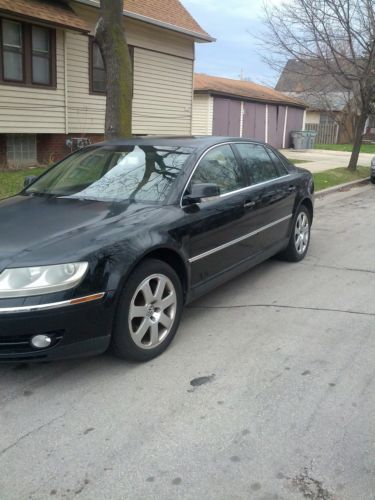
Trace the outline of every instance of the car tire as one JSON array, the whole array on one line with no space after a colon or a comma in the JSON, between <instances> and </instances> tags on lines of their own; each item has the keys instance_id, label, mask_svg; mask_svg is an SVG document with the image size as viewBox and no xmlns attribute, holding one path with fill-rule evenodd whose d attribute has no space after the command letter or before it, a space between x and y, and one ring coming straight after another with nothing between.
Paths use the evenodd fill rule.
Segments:
<instances>
[{"instance_id":1,"label":"car tire","mask_svg":"<svg viewBox=\"0 0 375 500\"><path fill-rule=\"evenodd\" d=\"M372 184L375 184L375 177L371 177L370 180Z\"/></svg>"},{"instance_id":2,"label":"car tire","mask_svg":"<svg viewBox=\"0 0 375 500\"><path fill-rule=\"evenodd\" d=\"M305 205L301 205L294 218L289 242L287 247L280 255L281 259L291 262L298 262L304 259L308 250L310 242L311 220L311 214Z\"/></svg>"},{"instance_id":3,"label":"car tire","mask_svg":"<svg viewBox=\"0 0 375 500\"><path fill-rule=\"evenodd\" d=\"M174 269L164 262L156 259L146 259L132 273L124 285L119 301L111 343L111 350L116 356L135 361L148 361L159 355L166 350L176 334L180 321L183 308L183 291L181 281Z\"/></svg>"}]
</instances>

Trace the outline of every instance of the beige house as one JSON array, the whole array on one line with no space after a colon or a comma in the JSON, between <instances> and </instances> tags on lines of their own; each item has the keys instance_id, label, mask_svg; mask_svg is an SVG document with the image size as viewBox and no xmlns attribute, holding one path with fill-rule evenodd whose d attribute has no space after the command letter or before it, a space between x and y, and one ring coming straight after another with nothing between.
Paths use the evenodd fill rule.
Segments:
<instances>
[{"instance_id":1,"label":"beige house","mask_svg":"<svg viewBox=\"0 0 375 500\"><path fill-rule=\"evenodd\" d=\"M99 0L66 0L58 2L45 0L0 0L0 165L14 166L50 162L67 154L75 147L103 139L106 97L105 90L105 72L102 58L93 37L99 13ZM211 37L200 27L178 0L127 0L124 12L124 22L133 60L134 72L133 134L191 134L194 54L195 43L212 41Z\"/></svg>"}]
</instances>

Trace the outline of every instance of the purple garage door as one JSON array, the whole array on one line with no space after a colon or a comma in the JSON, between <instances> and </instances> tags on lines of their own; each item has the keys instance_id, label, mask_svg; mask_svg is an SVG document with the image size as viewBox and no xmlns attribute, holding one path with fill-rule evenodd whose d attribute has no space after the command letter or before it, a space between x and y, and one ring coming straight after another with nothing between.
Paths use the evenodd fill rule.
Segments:
<instances>
[{"instance_id":1,"label":"purple garage door","mask_svg":"<svg viewBox=\"0 0 375 500\"><path fill-rule=\"evenodd\" d=\"M291 139L290 132L296 130L302 130L303 124L304 110L299 108L288 107L288 115L287 119L286 132L285 147L291 147Z\"/></svg>"},{"instance_id":2,"label":"purple garage door","mask_svg":"<svg viewBox=\"0 0 375 500\"><path fill-rule=\"evenodd\" d=\"M246 102L244 104L243 129L243 138L254 138L260 140L265 140L265 129L266 109L266 105L263 104Z\"/></svg>"},{"instance_id":3,"label":"purple garage door","mask_svg":"<svg viewBox=\"0 0 375 500\"><path fill-rule=\"evenodd\" d=\"M268 105L268 143L277 148L282 148L283 144L284 124L285 120L286 106Z\"/></svg>"},{"instance_id":4,"label":"purple garage door","mask_svg":"<svg viewBox=\"0 0 375 500\"><path fill-rule=\"evenodd\" d=\"M240 134L241 105L240 101L229 99L215 97L214 100L213 125L213 135L222 136L239 136Z\"/></svg>"}]
</instances>

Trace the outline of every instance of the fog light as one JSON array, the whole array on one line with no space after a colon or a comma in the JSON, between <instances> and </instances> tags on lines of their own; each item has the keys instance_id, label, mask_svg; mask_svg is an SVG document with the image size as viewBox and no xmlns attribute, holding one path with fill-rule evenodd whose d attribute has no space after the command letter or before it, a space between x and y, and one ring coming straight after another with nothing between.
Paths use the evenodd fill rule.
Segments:
<instances>
[{"instance_id":1,"label":"fog light","mask_svg":"<svg viewBox=\"0 0 375 500\"><path fill-rule=\"evenodd\" d=\"M31 342L32 346L38 349L48 348L51 344L52 340L48 335L34 335L36 336L32 337Z\"/></svg>"}]
</instances>

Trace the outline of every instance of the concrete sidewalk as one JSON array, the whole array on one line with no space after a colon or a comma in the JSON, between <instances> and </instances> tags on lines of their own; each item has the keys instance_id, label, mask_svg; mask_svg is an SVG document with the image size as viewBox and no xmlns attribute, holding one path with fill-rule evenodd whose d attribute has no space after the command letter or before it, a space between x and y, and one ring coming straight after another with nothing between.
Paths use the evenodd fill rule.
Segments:
<instances>
[{"instance_id":1,"label":"concrete sidewalk","mask_svg":"<svg viewBox=\"0 0 375 500\"><path fill-rule=\"evenodd\" d=\"M320 172L334 168L343 167L347 167L348 165L351 154L350 152L323 150L314 149L308 150L303 150L285 149L280 151L291 161L295 160L306 160L306 163L298 163L298 166L308 169L313 173ZM360 153L358 165L365 166L370 166L374 154Z\"/></svg>"}]
</instances>

